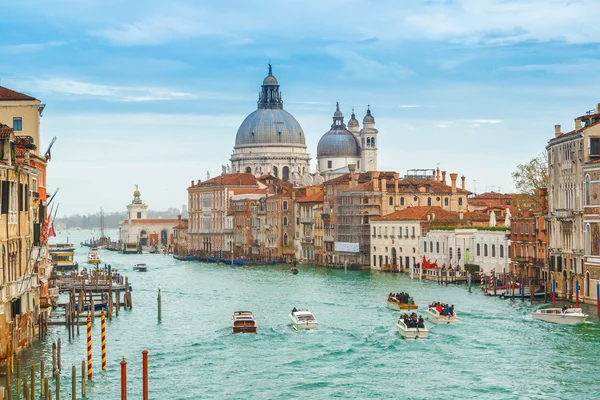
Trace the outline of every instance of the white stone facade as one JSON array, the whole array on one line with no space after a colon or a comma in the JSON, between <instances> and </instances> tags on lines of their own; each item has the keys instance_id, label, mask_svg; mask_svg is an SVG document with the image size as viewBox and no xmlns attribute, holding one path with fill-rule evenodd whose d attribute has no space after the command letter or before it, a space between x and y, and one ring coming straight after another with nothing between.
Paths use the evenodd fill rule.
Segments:
<instances>
[{"instance_id":1,"label":"white stone facade","mask_svg":"<svg viewBox=\"0 0 600 400\"><path fill-rule=\"evenodd\" d=\"M371 235L370 257L371 269L379 270L386 265L395 265L402 268L408 268L412 267L419 262L419 239L422 234L421 221L371 221L370 225Z\"/></svg>"}]
</instances>

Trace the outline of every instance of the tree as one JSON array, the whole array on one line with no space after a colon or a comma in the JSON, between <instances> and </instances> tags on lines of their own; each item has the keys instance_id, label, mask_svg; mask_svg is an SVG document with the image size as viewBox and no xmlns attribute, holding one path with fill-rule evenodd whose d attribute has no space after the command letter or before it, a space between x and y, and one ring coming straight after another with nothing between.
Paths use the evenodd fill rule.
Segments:
<instances>
[{"instance_id":1,"label":"tree","mask_svg":"<svg viewBox=\"0 0 600 400\"><path fill-rule=\"evenodd\" d=\"M518 210L519 213L522 210L534 210L540 208L544 200L538 196L537 190L542 189L547 189L548 185L548 164L547 153L543 153L525 163L518 165L516 171L511 174L518 193L513 196L511 203L514 209Z\"/></svg>"}]
</instances>

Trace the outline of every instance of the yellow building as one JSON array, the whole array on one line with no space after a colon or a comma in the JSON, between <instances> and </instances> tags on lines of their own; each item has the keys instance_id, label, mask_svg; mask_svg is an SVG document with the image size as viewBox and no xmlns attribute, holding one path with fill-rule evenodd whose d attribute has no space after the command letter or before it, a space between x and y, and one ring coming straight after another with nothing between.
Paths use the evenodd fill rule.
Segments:
<instances>
[{"instance_id":1,"label":"yellow building","mask_svg":"<svg viewBox=\"0 0 600 400\"><path fill-rule=\"evenodd\" d=\"M0 122L13 128L15 136L32 137L35 145L34 154L40 155L40 118L45 105L35 98L22 93L17 92L4 87L0 86Z\"/></svg>"}]
</instances>

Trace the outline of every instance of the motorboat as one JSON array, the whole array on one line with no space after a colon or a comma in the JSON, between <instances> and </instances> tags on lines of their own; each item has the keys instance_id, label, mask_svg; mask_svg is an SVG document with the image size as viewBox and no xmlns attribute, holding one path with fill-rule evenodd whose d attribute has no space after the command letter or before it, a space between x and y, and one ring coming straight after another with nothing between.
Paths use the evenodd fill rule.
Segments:
<instances>
[{"instance_id":1,"label":"motorboat","mask_svg":"<svg viewBox=\"0 0 600 400\"><path fill-rule=\"evenodd\" d=\"M588 315L583 313L581 308L547 308L536 310L533 314L533 319L548 322L560 324L575 324L584 322Z\"/></svg>"},{"instance_id":2,"label":"motorboat","mask_svg":"<svg viewBox=\"0 0 600 400\"><path fill-rule=\"evenodd\" d=\"M453 315L444 315L440 314L436 308L430 306L426 311L426 316L428 321L435 324L456 324L460 323L460 319L454 312Z\"/></svg>"},{"instance_id":3,"label":"motorboat","mask_svg":"<svg viewBox=\"0 0 600 400\"><path fill-rule=\"evenodd\" d=\"M251 311L235 311L232 317L232 333L256 333L257 327L256 321Z\"/></svg>"},{"instance_id":4,"label":"motorboat","mask_svg":"<svg viewBox=\"0 0 600 400\"><path fill-rule=\"evenodd\" d=\"M88 263L91 264L99 264L101 261L99 257L97 248L90 248L88 255Z\"/></svg>"},{"instance_id":5,"label":"motorboat","mask_svg":"<svg viewBox=\"0 0 600 400\"><path fill-rule=\"evenodd\" d=\"M74 259L74 250L65 250L63 251L54 251L50 252L51 257L57 271L69 271L78 270L78 263Z\"/></svg>"},{"instance_id":6,"label":"motorboat","mask_svg":"<svg viewBox=\"0 0 600 400\"><path fill-rule=\"evenodd\" d=\"M388 296L387 303L388 307L393 310L399 311L404 310L409 310L418 309L418 307L414 302L410 303L404 303L397 299L396 297L392 296Z\"/></svg>"},{"instance_id":7,"label":"motorboat","mask_svg":"<svg viewBox=\"0 0 600 400\"><path fill-rule=\"evenodd\" d=\"M299 310L294 309L289 315L292 322L292 325L295 330L315 330L319 329L318 322L314 316L310 311L305 309Z\"/></svg>"},{"instance_id":8,"label":"motorboat","mask_svg":"<svg viewBox=\"0 0 600 400\"><path fill-rule=\"evenodd\" d=\"M416 327L408 326L405 321L401 318L395 323L401 336L406 339L427 339L429 336L429 332L427 328L424 324L421 327L417 326Z\"/></svg>"},{"instance_id":9,"label":"motorboat","mask_svg":"<svg viewBox=\"0 0 600 400\"><path fill-rule=\"evenodd\" d=\"M147 265L143 263L139 263L141 264L136 264L133 269L135 271L139 271L143 272L147 271Z\"/></svg>"}]
</instances>

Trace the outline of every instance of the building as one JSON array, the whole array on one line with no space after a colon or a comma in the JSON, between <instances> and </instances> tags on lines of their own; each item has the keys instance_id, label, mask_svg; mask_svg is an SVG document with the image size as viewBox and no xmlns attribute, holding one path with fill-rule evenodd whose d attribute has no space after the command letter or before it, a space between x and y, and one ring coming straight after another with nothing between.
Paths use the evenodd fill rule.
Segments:
<instances>
[{"instance_id":1,"label":"building","mask_svg":"<svg viewBox=\"0 0 600 400\"><path fill-rule=\"evenodd\" d=\"M382 216L371 218L370 223L371 238L370 243L370 249L371 269L379 270L398 271L412 267L420 261L419 238L428 232L430 226L455 226L467 224L467 220L461 220L458 213L445 210L438 206L418 206L404 209Z\"/></svg>"},{"instance_id":2,"label":"building","mask_svg":"<svg viewBox=\"0 0 600 400\"><path fill-rule=\"evenodd\" d=\"M266 257L270 260L279 260L287 262L292 262L296 256L295 240L296 224L295 202L298 191L292 189L285 190L280 188L275 194L266 198L266 249Z\"/></svg>"},{"instance_id":3,"label":"building","mask_svg":"<svg viewBox=\"0 0 600 400\"><path fill-rule=\"evenodd\" d=\"M583 177L585 186L584 193L584 213L583 217L584 221L584 264L582 272L580 283L581 290L580 297L584 302L597 303L597 286L600 282L600 157L588 161L583 167Z\"/></svg>"},{"instance_id":4,"label":"building","mask_svg":"<svg viewBox=\"0 0 600 400\"><path fill-rule=\"evenodd\" d=\"M493 269L497 275L510 272L510 236L506 234L508 230L490 230L484 227L474 228L462 228L451 229L431 227L427 235L419 237L420 258L424 257L428 262L435 263L441 268L442 267L465 270L465 264L475 265L488 276Z\"/></svg>"},{"instance_id":5,"label":"building","mask_svg":"<svg viewBox=\"0 0 600 400\"><path fill-rule=\"evenodd\" d=\"M178 222L173 228L173 253L176 255L188 255L190 251L189 246L188 223L188 219L182 218L180 214L178 217Z\"/></svg>"},{"instance_id":6,"label":"building","mask_svg":"<svg viewBox=\"0 0 600 400\"><path fill-rule=\"evenodd\" d=\"M137 243L140 248L147 251L155 246L162 246L172 249L173 243L173 227L180 222L178 219L148 219L147 214L148 207L141 199L141 194L136 185L131 203L127 205L127 218L120 223L118 228L119 234L119 242L123 243Z\"/></svg>"},{"instance_id":7,"label":"building","mask_svg":"<svg viewBox=\"0 0 600 400\"><path fill-rule=\"evenodd\" d=\"M349 165L354 165L356 171L377 171L377 131L374 120L369 107L363 121L362 131L353 111L347 127L344 123L343 113L339 110L339 103L336 103L336 110L333 116L333 123L329 131L324 134L317 145L317 156L319 172L326 181L349 172Z\"/></svg>"},{"instance_id":8,"label":"building","mask_svg":"<svg viewBox=\"0 0 600 400\"><path fill-rule=\"evenodd\" d=\"M596 108L575 119L575 129L562 133L560 124L555 126L555 134L546 147L548 157L549 191L550 247L550 261L549 268L551 277L556 283L556 291L559 297L573 299L575 277L582 275L585 261L584 250L584 183L583 168L586 163L600 158L600 103Z\"/></svg>"},{"instance_id":9,"label":"building","mask_svg":"<svg viewBox=\"0 0 600 400\"><path fill-rule=\"evenodd\" d=\"M12 126L15 137L31 137L34 146L30 149L32 154L40 156L40 119L46 104L41 104L40 100L28 95L0 86L0 122L8 126Z\"/></svg>"},{"instance_id":10,"label":"building","mask_svg":"<svg viewBox=\"0 0 600 400\"><path fill-rule=\"evenodd\" d=\"M486 208L494 207L498 207L501 209L505 209L511 207L511 200L514 195L512 194L506 194L490 191L474 196L470 197L468 203L473 206L478 207L484 206Z\"/></svg>"},{"instance_id":11,"label":"building","mask_svg":"<svg viewBox=\"0 0 600 400\"><path fill-rule=\"evenodd\" d=\"M300 249L297 259L311 263L318 263L319 249L323 245L318 241L322 241L322 232L316 235L316 231L320 229L322 221L319 217L323 204L323 196L322 187L310 187L305 189L306 196L296 199L296 203L298 210L298 219L300 230L299 235L300 245Z\"/></svg>"},{"instance_id":12,"label":"building","mask_svg":"<svg viewBox=\"0 0 600 400\"><path fill-rule=\"evenodd\" d=\"M230 213L233 219L234 258L239 259L260 259L264 254L264 240L265 224L264 219L259 216L260 212L265 210L265 200L267 196L267 188L263 189L258 189L250 193L238 194L231 197L231 209Z\"/></svg>"},{"instance_id":13,"label":"building","mask_svg":"<svg viewBox=\"0 0 600 400\"><path fill-rule=\"evenodd\" d=\"M278 81L272 74L270 63L268 75L264 80L259 95L257 110L248 115L238 129L233 153L230 159L233 173L251 173L258 177L266 174L270 174L283 180L299 184L304 181L304 177L310 174L310 156L306 151L305 135L300 125L292 115L283 109L283 104Z\"/></svg>"}]
</instances>

